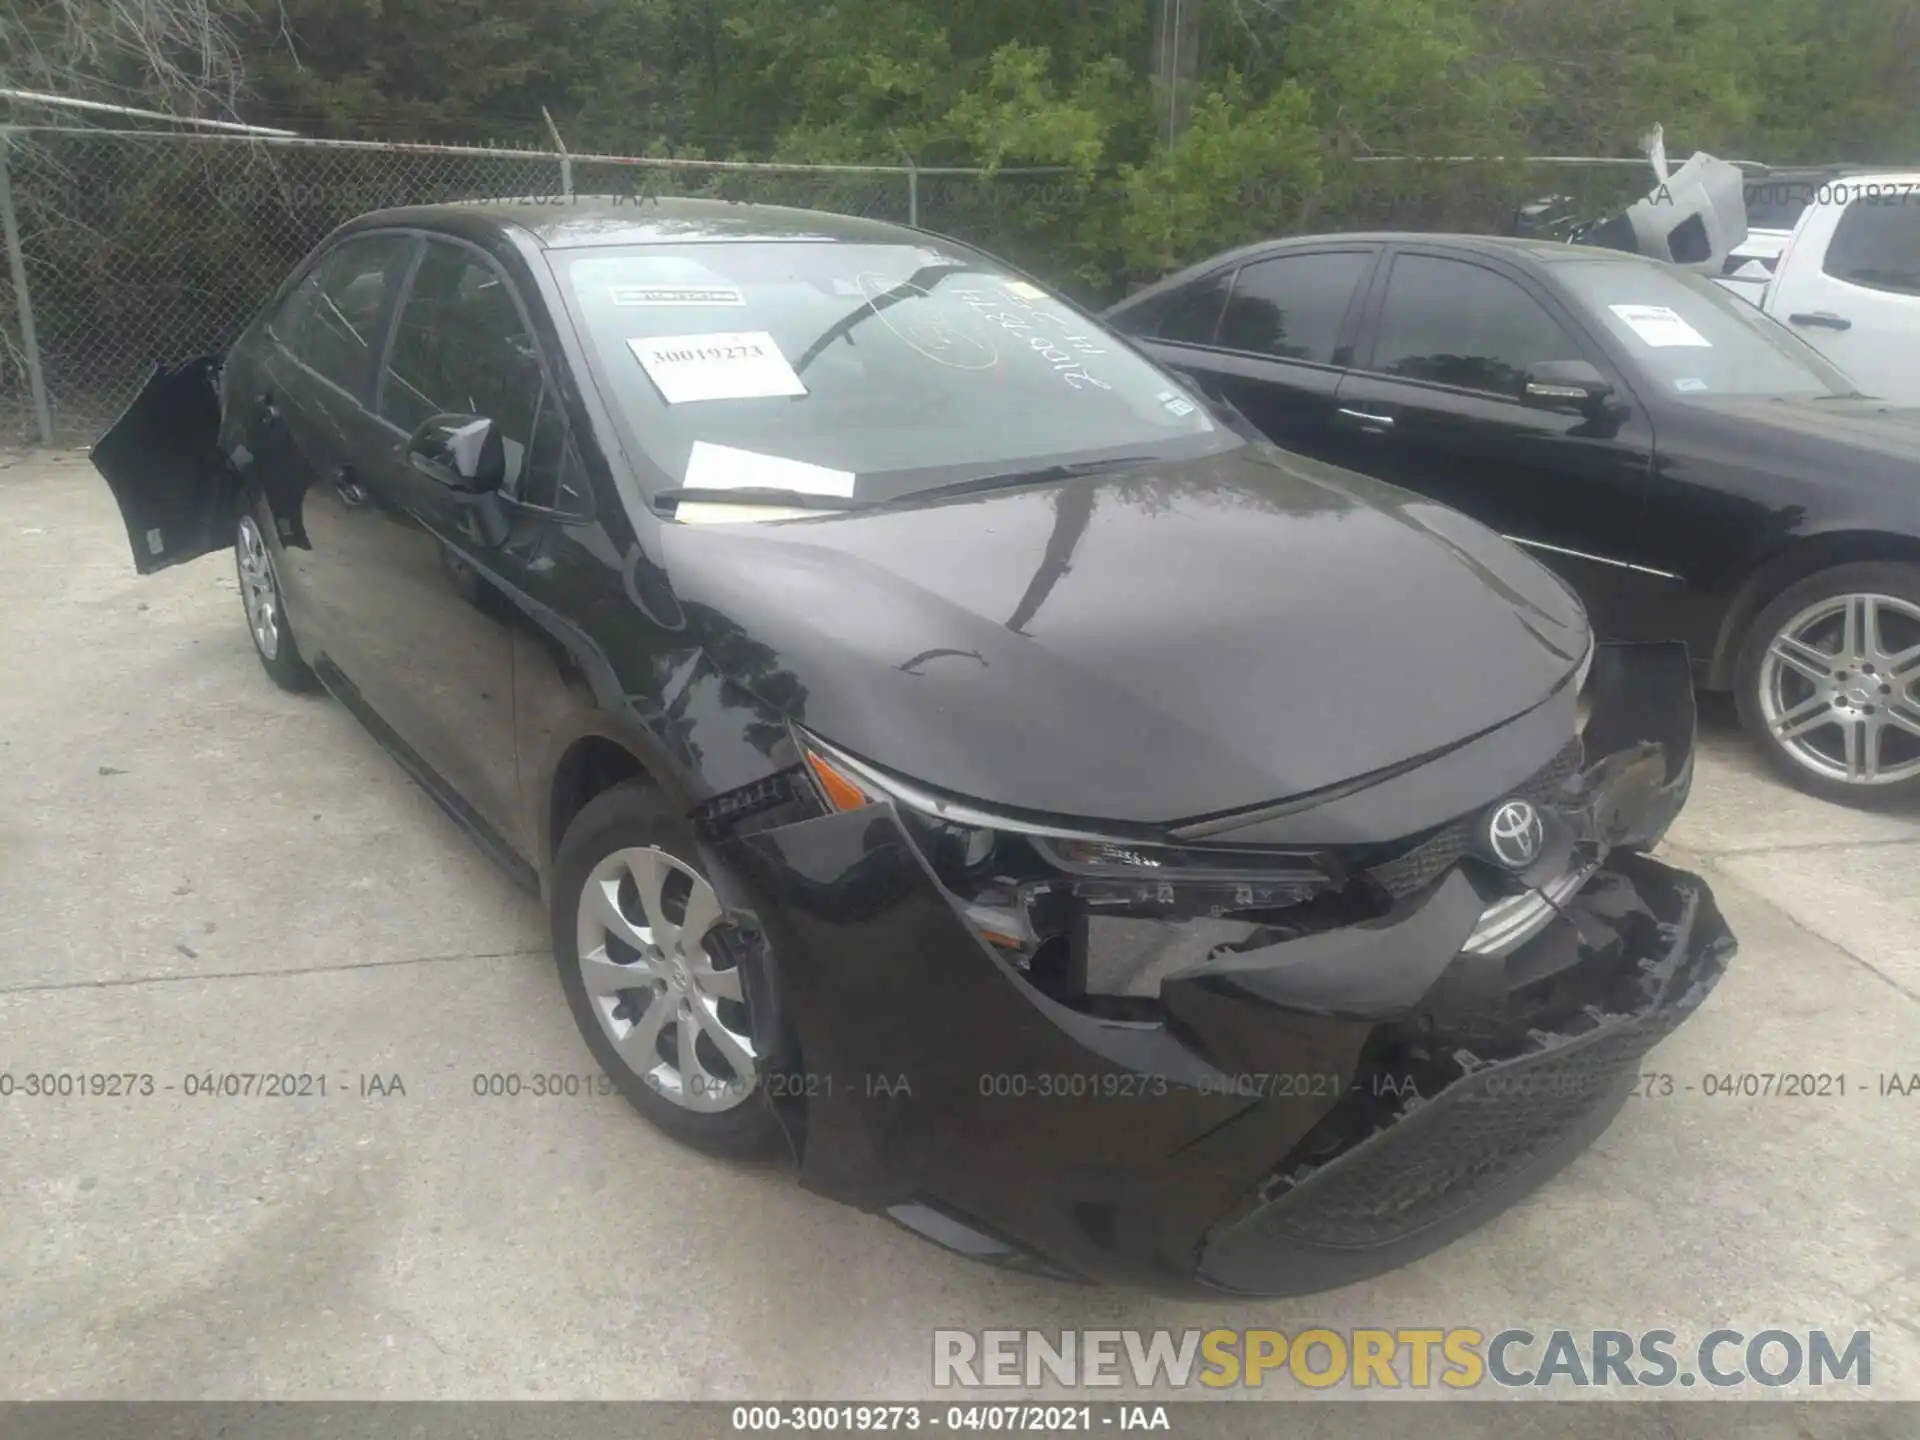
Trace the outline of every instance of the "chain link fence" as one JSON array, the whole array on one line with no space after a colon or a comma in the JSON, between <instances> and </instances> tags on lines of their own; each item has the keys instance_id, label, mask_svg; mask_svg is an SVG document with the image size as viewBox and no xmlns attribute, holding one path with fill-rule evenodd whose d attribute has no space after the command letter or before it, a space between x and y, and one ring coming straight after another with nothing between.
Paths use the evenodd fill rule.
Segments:
<instances>
[{"instance_id":1,"label":"chain link fence","mask_svg":"<svg viewBox=\"0 0 1920 1440\"><path fill-rule=\"evenodd\" d=\"M121 411L157 364L225 348L287 273L336 225L369 210L398 205L509 197L625 196L691 195L800 206L914 224L972 241L1050 279L1065 280L1076 242L1111 194L1058 171L747 165L438 146L146 131L0 127L0 217L8 220L9 267L0 276L0 444L89 442ZM1505 229L1519 201L1547 190L1597 214L1646 189L1644 174L1599 166L1544 175L1526 165L1406 163L1354 166L1310 212L1309 228Z\"/></svg>"},{"instance_id":2,"label":"chain link fence","mask_svg":"<svg viewBox=\"0 0 1920 1440\"><path fill-rule=\"evenodd\" d=\"M0 132L1 201L11 214L10 266L0 278L0 444L90 442L131 399L157 364L226 347L286 274L336 225L367 211L391 206L530 196L564 205L567 195L699 196L824 209L928 226L990 245L1012 233L1005 218L1025 208L1013 196L1050 178L1042 172L913 171L905 167L766 167L438 146L287 140L244 136L10 128ZM36 392L30 352L37 352L40 386ZM18 303L22 280L30 306Z\"/></svg>"}]
</instances>

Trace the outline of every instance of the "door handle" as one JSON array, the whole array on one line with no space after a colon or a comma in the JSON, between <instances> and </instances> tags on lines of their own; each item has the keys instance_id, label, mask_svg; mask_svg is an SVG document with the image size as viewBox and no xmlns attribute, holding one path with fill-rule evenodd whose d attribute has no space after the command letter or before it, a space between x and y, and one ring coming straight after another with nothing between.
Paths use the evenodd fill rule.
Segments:
<instances>
[{"instance_id":1,"label":"door handle","mask_svg":"<svg viewBox=\"0 0 1920 1440\"><path fill-rule=\"evenodd\" d=\"M365 503L368 497L366 491L358 483L351 467L342 467L334 472L332 479L333 486L343 503L351 507L356 507Z\"/></svg>"},{"instance_id":2,"label":"door handle","mask_svg":"<svg viewBox=\"0 0 1920 1440\"><path fill-rule=\"evenodd\" d=\"M1830 311L1794 313L1789 315L1790 322L1796 325L1831 329L1837 331L1844 331L1852 328L1852 321Z\"/></svg>"},{"instance_id":3,"label":"door handle","mask_svg":"<svg viewBox=\"0 0 1920 1440\"><path fill-rule=\"evenodd\" d=\"M1352 423L1352 427L1368 434L1385 434L1395 425L1394 417L1343 407L1336 412L1339 417L1343 417Z\"/></svg>"}]
</instances>

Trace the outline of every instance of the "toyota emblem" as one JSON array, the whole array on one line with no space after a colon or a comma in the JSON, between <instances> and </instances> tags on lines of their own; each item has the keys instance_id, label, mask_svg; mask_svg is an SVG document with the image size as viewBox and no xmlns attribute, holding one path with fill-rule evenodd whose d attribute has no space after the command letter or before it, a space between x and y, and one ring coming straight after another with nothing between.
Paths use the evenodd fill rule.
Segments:
<instances>
[{"instance_id":1,"label":"toyota emblem","mask_svg":"<svg viewBox=\"0 0 1920 1440\"><path fill-rule=\"evenodd\" d=\"M1523 870L1537 860L1544 846L1545 830L1541 815L1533 804L1523 799L1514 799L1501 804L1493 811L1487 826L1487 842L1493 857L1513 871Z\"/></svg>"}]
</instances>

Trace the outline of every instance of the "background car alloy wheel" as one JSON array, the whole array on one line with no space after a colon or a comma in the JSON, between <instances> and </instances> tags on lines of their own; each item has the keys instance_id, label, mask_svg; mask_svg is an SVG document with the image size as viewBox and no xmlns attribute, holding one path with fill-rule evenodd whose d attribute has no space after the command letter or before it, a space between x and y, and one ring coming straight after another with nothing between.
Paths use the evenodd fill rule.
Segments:
<instances>
[{"instance_id":1,"label":"background car alloy wheel","mask_svg":"<svg viewBox=\"0 0 1920 1440\"><path fill-rule=\"evenodd\" d=\"M244 513L238 518L235 545L236 571L248 625L258 657L270 677L281 687L294 692L314 689L315 678L301 656L286 619L284 601L270 551L252 513Z\"/></svg>"},{"instance_id":2,"label":"background car alloy wheel","mask_svg":"<svg viewBox=\"0 0 1920 1440\"><path fill-rule=\"evenodd\" d=\"M723 916L713 887L693 869L657 847L622 849L605 858L587 879L579 900L578 960L596 1018L626 1066L666 1099L690 1111L713 1113L731 1109L751 1096L758 1079L758 1059L748 1030L741 971L717 931Z\"/></svg>"},{"instance_id":3,"label":"background car alloy wheel","mask_svg":"<svg viewBox=\"0 0 1920 1440\"><path fill-rule=\"evenodd\" d=\"M1758 619L1743 668L1740 699L1744 718L1790 777L1812 792L1849 800L1920 795L1920 571L1905 565L1846 566L1793 587Z\"/></svg>"},{"instance_id":4,"label":"background car alloy wheel","mask_svg":"<svg viewBox=\"0 0 1920 1440\"><path fill-rule=\"evenodd\" d=\"M744 1155L772 1148L781 1134L764 1083L769 1067L767 1036L779 1033L769 955L760 939L729 916L696 858L700 853L684 814L653 786L638 780L616 785L587 803L567 828L556 852L549 891L553 947L561 984L583 1039L613 1084L649 1121L680 1140L719 1155Z\"/></svg>"}]
</instances>

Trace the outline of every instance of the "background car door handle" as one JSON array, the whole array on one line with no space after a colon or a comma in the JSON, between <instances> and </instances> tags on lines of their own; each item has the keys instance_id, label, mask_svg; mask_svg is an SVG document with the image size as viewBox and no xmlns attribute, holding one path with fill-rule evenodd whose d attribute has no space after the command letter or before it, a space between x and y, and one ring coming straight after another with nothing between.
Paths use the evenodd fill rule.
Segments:
<instances>
[{"instance_id":1,"label":"background car door handle","mask_svg":"<svg viewBox=\"0 0 1920 1440\"><path fill-rule=\"evenodd\" d=\"M352 469L344 467L334 473L332 480L335 489L342 501L349 506L358 506L364 504L368 498L366 492L357 482Z\"/></svg>"},{"instance_id":2,"label":"background car door handle","mask_svg":"<svg viewBox=\"0 0 1920 1440\"><path fill-rule=\"evenodd\" d=\"M1349 427L1359 429L1362 433L1375 434L1385 434L1395 425L1394 417L1342 407L1337 410L1337 416L1348 422Z\"/></svg>"},{"instance_id":3,"label":"background car door handle","mask_svg":"<svg viewBox=\"0 0 1920 1440\"><path fill-rule=\"evenodd\" d=\"M1844 317L1828 311L1794 313L1789 315L1790 322L1796 325L1826 328L1838 331L1844 331L1852 328L1852 322Z\"/></svg>"}]
</instances>

